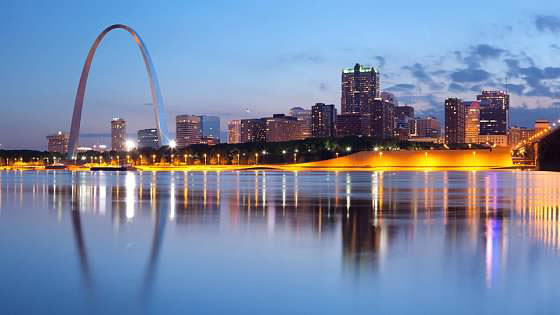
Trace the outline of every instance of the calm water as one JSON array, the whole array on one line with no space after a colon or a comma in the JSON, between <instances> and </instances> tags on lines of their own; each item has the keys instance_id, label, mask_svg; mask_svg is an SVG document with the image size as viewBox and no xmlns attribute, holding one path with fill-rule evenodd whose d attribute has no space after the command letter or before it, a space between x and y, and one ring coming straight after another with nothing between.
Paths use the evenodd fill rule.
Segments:
<instances>
[{"instance_id":1,"label":"calm water","mask_svg":"<svg viewBox=\"0 0 560 315\"><path fill-rule=\"evenodd\" d=\"M560 312L560 173L530 172L259 172L134 173L0 172L0 314L395 314L476 314L554 314Z\"/></svg>"}]
</instances>

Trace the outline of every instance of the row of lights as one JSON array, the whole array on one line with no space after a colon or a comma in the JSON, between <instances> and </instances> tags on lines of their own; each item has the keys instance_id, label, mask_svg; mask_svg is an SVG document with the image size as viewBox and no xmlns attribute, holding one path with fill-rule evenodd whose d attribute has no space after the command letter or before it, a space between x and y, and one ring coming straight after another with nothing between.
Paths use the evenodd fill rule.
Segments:
<instances>
[{"instance_id":1,"label":"row of lights","mask_svg":"<svg viewBox=\"0 0 560 315\"><path fill-rule=\"evenodd\" d=\"M553 123L552 126L553 127L549 127L542 131L528 138L529 141L538 139L547 134L557 127L557 123ZM523 140L523 141L517 144L514 149L515 150L519 149L521 147L527 143L527 140ZM558 120L558 126L560 126L560 120Z\"/></svg>"}]
</instances>

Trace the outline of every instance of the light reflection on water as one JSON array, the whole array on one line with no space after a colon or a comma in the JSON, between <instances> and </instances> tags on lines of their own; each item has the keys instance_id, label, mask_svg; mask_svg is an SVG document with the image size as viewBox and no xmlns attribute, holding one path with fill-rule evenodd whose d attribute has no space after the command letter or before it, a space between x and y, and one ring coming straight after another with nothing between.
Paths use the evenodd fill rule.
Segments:
<instances>
[{"instance_id":1,"label":"light reflection on water","mask_svg":"<svg viewBox=\"0 0 560 315\"><path fill-rule=\"evenodd\" d=\"M560 236L559 232L560 174L539 172L301 172L249 171L245 172L99 173L50 171L46 172L0 172L0 248L2 252L0 306L3 314L62 313L160 313L370 313L373 308L383 313L544 313L558 309Z\"/></svg>"}]
</instances>

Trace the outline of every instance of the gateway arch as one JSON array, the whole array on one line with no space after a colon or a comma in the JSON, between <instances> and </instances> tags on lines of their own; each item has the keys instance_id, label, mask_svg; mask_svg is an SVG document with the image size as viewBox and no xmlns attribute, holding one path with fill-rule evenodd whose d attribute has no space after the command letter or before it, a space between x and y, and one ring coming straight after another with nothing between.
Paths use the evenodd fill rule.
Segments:
<instances>
[{"instance_id":1,"label":"gateway arch","mask_svg":"<svg viewBox=\"0 0 560 315\"><path fill-rule=\"evenodd\" d=\"M82 109L87 81L91 64L97 48L107 33L115 29L123 29L130 33L136 42L142 54L146 68L152 97L152 104L156 122L156 126L161 145L169 145L170 138L168 132L163 100L160 90L155 69L148 51L144 43L136 31L126 25L119 24L115 24L106 28L100 33L91 47L84 65L81 76L75 100L70 132L68 150L68 159L74 159L76 156L79 139Z\"/></svg>"}]
</instances>

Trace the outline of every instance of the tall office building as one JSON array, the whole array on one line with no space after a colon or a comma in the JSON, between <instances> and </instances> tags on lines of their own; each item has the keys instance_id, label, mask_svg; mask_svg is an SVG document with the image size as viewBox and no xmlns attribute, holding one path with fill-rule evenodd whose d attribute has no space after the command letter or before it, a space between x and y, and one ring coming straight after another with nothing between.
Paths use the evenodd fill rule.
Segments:
<instances>
[{"instance_id":1,"label":"tall office building","mask_svg":"<svg viewBox=\"0 0 560 315\"><path fill-rule=\"evenodd\" d=\"M160 143L158 134L157 129L153 128L149 128L151 129L143 129L138 131L137 134L137 138L138 148L142 149L144 148L148 148L157 149L160 147Z\"/></svg>"},{"instance_id":2,"label":"tall office building","mask_svg":"<svg viewBox=\"0 0 560 315\"><path fill-rule=\"evenodd\" d=\"M318 138L335 137L336 133L335 127L336 123L337 111L335 105L326 105L323 103L317 103L312 106L311 112L312 120L312 138Z\"/></svg>"},{"instance_id":3,"label":"tall office building","mask_svg":"<svg viewBox=\"0 0 560 315\"><path fill-rule=\"evenodd\" d=\"M57 132L57 133L49 135L46 137L48 141L48 152L62 153L63 154L68 152L68 144L69 138L68 134L65 133L61 131Z\"/></svg>"},{"instance_id":4,"label":"tall office building","mask_svg":"<svg viewBox=\"0 0 560 315\"><path fill-rule=\"evenodd\" d=\"M380 97L380 89L379 74L377 70L373 67L357 64L352 68L347 68L342 70L342 85L341 108L341 114L351 114L366 113L368 106L375 99Z\"/></svg>"},{"instance_id":5,"label":"tall office building","mask_svg":"<svg viewBox=\"0 0 560 315\"><path fill-rule=\"evenodd\" d=\"M262 118L260 119L245 119L241 120L240 135L241 133L241 143L254 142L265 142L267 139L267 118Z\"/></svg>"},{"instance_id":6,"label":"tall office building","mask_svg":"<svg viewBox=\"0 0 560 315\"><path fill-rule=\"evenodd\" d=\"M184 148L192 144L197 144L201 143L202 134L201 123L201 117L193 115L177 115L176 118L176 127L177 147Z\"/></svg>"},{"instance_id":7,"label":"tall office building","mask_svg":"<svg viewBox=\"0 0 560 315\"><path fill-rule=\"evenodd\" d=\"M201 121L202 137L205 138L212 139L215 141L219 142L220 138L220 118L216 116L208 116L205 115L201 116Z\"/></svg>"},{"instance_id":8,"label":"tall office building","mask_svg":"<svg viewBox=\"0 0 560 315\"><path fill-rule=\"evenodd\" d=\"M121 152L126 150L126 121L121 118L113 118L111 122L111 147L113 151Z\"/></svg>"},{"instance_id":9,"label":"tall office building","mask_svg":"<svg viewBox=\"0 0 560 315\"><path fill-rule=\"evenodd\" d=\"M471 102L464 102L467 114L465 124L465 143L470 143L472 144L479 143L478 139L480 132L480 105L476 100Z\"/></svg>"},{"instance_id":10,"label":"tall office building","mask_svg":"<svg viewBox=\"0 0 560 315\"><path fill-rule=\"evenodd\" d=\"M297 132L298 136L296 137L300 140L303 140L312 137L312 114L311 110L300 108L302 107L295 107L290 109L289 116L296 117L298 121L298 127L297 125L298 130Z\"/></svg>"},{"instance_id":11,"label":"tall office building","mask_svg":"<svg viewBox=\"0 0 560 315\"><path fill-rule=\"evenodd\" d=\"M462 100L457 98L449 98L445 100L445 142L448 144L456 144L465 143L465 125L466 113L465 106Z\"/></svg>"},{"instance_id":12,"label":"tall office building","mask_svg":"<svg viewBox=\"0 0 560 315\"><path fill-rule=\"evenodd\" d=\"M509 94L502 91L482 91L481 95L476 96L480 106L480 135L502 135L506 136L509 128L509 109L510 103Z\"/></svg>"},{"instance_id":13,"label":"tall office building","mask_svg":"<svg viewBox=\"0 0 560 315\"><path fill-rule=\"evenodd\" d=\"M296 140L301 140L301 134L299 134L299 127L300 121L295 117L291 116L287 116L283 114L274 114L273 117L266 118L266 142L280 142Z\"/></svg>"},{"instance_id":14,"label":"tall office building","mask_svg":"<svg viewBox=\"0 0 560 315\"><path fill-rule=\"evenodd\" d=\"M230 144L234 144L241 143L241 120L232 120L228 122L228 143Z\"/></svg>"},{"instance_id":15,"label":"tall office building","mask_svg":"<svg viewBox=\"0 0 560 315\"><path fill-rule=\"evenodd\" d=\"M394 134L395 117L394 112L394 104L385 99L379 98L368 104L367 113L362 115L362 130L361 134L367 136L385 139L392 138Z\"/></svg>"}]
</instances>

